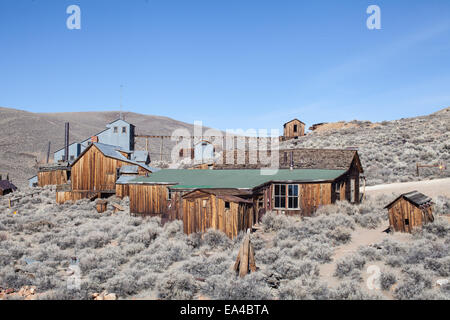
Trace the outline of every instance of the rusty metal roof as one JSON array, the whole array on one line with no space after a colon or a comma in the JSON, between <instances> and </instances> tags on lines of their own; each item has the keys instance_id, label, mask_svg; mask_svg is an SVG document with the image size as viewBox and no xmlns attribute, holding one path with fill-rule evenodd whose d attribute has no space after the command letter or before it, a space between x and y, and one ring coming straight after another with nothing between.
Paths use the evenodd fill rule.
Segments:
<instances>
[{"instance_id":1,"label":"rusty metal roof","mask_svg":"<svg viewBox=\"0 0 450 320\"><path fill-rule=\"evenodd\" d=\"M390 207L397 201L401 198L403 198L415 205L417 206L421 206L427 204L429 204L432 200L431 198L417 191L410 191L412 192L405 193L401 195L394 200L392 202L385 206L385 208L389 208Z\"/></svg>"}]
</instances>

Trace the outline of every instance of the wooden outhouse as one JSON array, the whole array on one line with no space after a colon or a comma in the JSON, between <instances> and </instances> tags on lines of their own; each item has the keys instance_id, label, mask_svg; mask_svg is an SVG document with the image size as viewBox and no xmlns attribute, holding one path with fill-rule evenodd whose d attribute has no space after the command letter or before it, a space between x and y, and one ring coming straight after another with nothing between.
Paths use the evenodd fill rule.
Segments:
<instances>
[{"instance_id":1,"label":"wooden outhouse","mask_svg":"<svg viewBox=\"0 0 450 320\"><path fill-rule=\"evenodd\" d=\"M411 232L414 228L419 227L426 223L434 221L432 199L417 191L413 191L401 195L384 208L388 209L390 226L391 230L401 232Z\"/></svg>"},{"instance_id":2,"label":"wooden outhouse","mask_svg":"<svg viewBox=\"0 0 450 320\"><path fill-rule=\"evenodd\" d=\"M283 140L285 140L294 139L305 135L305 123L297 119L293 119L283 125Z\"/></svg>"}]
</instances>

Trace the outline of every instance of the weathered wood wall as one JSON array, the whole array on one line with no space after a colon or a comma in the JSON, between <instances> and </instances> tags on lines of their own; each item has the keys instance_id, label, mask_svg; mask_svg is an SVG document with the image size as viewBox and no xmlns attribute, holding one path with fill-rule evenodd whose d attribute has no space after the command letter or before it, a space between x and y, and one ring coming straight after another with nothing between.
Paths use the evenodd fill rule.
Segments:
<instances>
[{"instance_id":1,"label":"weathered wood wall","mask_svg":"<svg viewBox=\"0 0 450 320\"><path fill-rule=\"evenodd\" d=\"M155 185L129 184L130 212L135 214L156 215L168 214L168 191L167 186Z\"/></svg>"},{"instance_id":2,"label":"weathered wood wall","mask_svg":"<svg viewBox=\"0 0 450 320\"><path fill-rule=\"evenodd\" d=\"M285 214L292 215L310 216L322 205L327 205L332 203L332 183L307 183L303 184L298 184L299 188L299 209L287 209L288 202L286 199L286 208L284 209L274 208L274 186L272 183L261 190L263 197L264 207L267 212L271 210L279 212L284 211Z\"/></svg>"},{"instance_id":3,"label":"weathered wood wall","mask_svg":"<svg viewBox=\"0 0 450 320\"><path fill-rule=\"evenodd\" d=\"M390 226L394 231L401 232L411 232L414 228L419 227L426 223L431 222L434 220L432 212L432 207L430 206L422 209L417 207L408 201L402 198L397 201L388 209ZM408 219L408 224L406 223L406 219Z\"/></svg>"},{"instance_id":4,"label":"weathered wood wall","mask_svg":"<svg viewBox=\"0 0 450 320\"><path fill-rule=\"evenodd\" d=\"M116 196L122 199L126 197L129 197L129 185L125 184L116 184Z\"/></svg>"},{"instance_id":5,"label":"weathered wood wall","mask_svg":"<svg viewBox=\"0 0 450 320\"><path fill-rule=\"evenodd\" d=\"M199 232L204 232L211 228L219 230L225 233L228 237L233 238L237 236L240 231L245 231L253 226L253 205L246 203L230 202L230 209L225 209L225 201L212 194L203 196L183 199L183 217L184 233L189 234Z\"/></svg>"},{"instance_id":6,"label":"weathered wood wall","mask_svg":"<svg viewBox=\"0 0 450 320\"><path fill-rule=\"evenodd\" d=\"M69 171L65 170L54 170L50 171L44 171L38 172L38 185L39 187L43 187L49 185L59 185L66 184L70 175Z\"/></svg>"},{"instance_id":7,"label":"weathered wood wall","mask_svg":"<svg viewBox=\"0 0 450 320\"><path fill-rule=\"evenodd\" d=\"M89 198L95 195L96 193L91 192L87 191L57 191L56 194L56 203L61 204L70 201L74 202L83 199ZM101 193L97 193L97 194L100 198Z\"/></svg>"},{"instance_id":8,"label":"weathered wood wall","mask_svg":"<svg viewBox=\"0 0 450 320\"><path fill-rule=\"evenodd\" d=\"M126 165L130 165L130 163L107 157L100 152L94 144L72 167L71 173L72 189L74 191L82 191L115 190L115 183L117 179L117 168ZM141 174L147 173L145 169L141 168Z\"/></svg>"}]
</instances>

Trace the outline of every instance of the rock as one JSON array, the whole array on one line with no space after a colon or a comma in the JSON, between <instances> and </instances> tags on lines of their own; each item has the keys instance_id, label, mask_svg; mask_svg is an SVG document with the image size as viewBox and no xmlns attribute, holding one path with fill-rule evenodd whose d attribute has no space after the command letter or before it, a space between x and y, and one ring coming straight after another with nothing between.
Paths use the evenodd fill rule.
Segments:
<instances>
[{"instance_id":1,"label":"rock","mask_svg":"<svg viewBox=\"0 0 450 320\"><path fill-rule=\"evenodd\" d=\"M11 288L7 289L3 292L6 294L10 294L14 293L15 290Z\"/></svg>"},{"instance_id":2,"label":"rock","mask_svg":"<svg viewBox=\"0 0 450 320\"><path fill-rule=\"evenodd\" d=\"M117 300L117 298L116 294L112 293L108 294L107 293L104 297L104 300Z\"/></svg>"},{"instance_id":3,"label":"rock","mask_svg":"<svg viewBox=\"0 0 450 320\"><path fill-rule=\"evenodd\" d=\"M436 284L440 286L441 286L445 285L449 283L449 280L447 279L438 279L437 281L436 279Z\"/></svg>"}]
</instances>

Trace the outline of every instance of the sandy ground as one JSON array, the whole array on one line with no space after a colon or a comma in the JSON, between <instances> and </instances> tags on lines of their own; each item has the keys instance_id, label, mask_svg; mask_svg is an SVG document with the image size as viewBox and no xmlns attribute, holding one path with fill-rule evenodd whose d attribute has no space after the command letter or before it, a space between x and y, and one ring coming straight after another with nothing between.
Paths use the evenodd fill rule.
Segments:
<instances>
[{"instance_id":1,"label":"sandy ground","mask_svg":"<svg viewBox=\"0 0 450 320\"><path fill-rule=\"evenodd\" d=\"M386 184L371 186L366 187L366 191L367 195L374 195L385 194L390 195L393 193L399 194L408 192L416 190L425 194L428 196L433 197L440 195L450 197L450 178L444 178L446 179L427 180L423 181L411 182L400 183Z\"/></svg>"}]
</instances>

